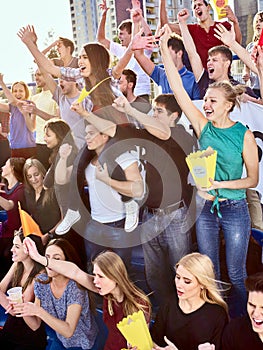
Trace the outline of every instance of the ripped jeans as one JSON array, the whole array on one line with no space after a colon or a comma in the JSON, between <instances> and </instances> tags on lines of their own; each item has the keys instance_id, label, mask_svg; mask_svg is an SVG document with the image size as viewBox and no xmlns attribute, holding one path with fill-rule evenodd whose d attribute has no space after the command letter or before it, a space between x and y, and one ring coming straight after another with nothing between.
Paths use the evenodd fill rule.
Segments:
<instances>
[{"instance_id":1,"label":"ripped jeans","mask_svg":"<svg viewBox=\"0 0 263 350\"><path fill-rule=\"evenodd\" d=\"M249 213L246 199L238 200L227 200L220 202L220 210L223 218L219 218L216 213L211 213L210 210L213 202L209 200L204 199L197 194L196 199L197 218L196 225L196 231L198 247L200 253L208 255L213 262L217 279L221 278L220 269L220 228L222 229L225 243L225 250L227 271L232 286L228 301L230 316L235 317L245 314L246 310L247 295L244 283L245 278L247 277L246 270L246 262L249 239L251 226Z\"/></svg>"}]
</instances>

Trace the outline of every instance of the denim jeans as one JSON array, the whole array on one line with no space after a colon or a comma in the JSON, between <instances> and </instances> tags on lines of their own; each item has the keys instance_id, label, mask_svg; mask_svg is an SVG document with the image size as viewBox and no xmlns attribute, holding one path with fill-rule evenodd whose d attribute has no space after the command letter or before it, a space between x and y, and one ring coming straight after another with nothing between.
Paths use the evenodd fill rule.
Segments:
<instances>
[{"instance_id":1,"label":"denim jeans","mask_svg":"<svg viewBox=\"0 0 263 350\"><path fill-rule=\"evenodd\" d=\"M85 244L86 252L88 260L88 264L90 264L98 254L104 251L109 250L114 252L121 257L129 273L131 272L131 262L132 248L124 238L129 237L123 229L125 219L119 221L105 224L100 223L94 220L90 221L85 232Z\"/></svg>"},{"instance_id":2,"label":"denim jeans","mask_svg":"<svg viewBox=\"0 0 263 350\"><path fill-rule=\"evenodd\" d=\"M196 226L197 242L200 253L208 255L213 262L217 279L221 278L220 269L220 227L223 232L225 243L226 265L229 278L232 285L228 302L230 315L232 317L237 317L246 313L246 307L247 295L244 283L246 276L246 262L250 231L250 220L247 203L245 199L241 200L226 200L220 203L220 210L223 218L219 218L216 213L211 213L210 209L212 205L212 201L206 200L197 195L196 200L197 217Z\"/></svg>"},{"instance_id":3,"label":"denim jeans","mask_svg":"<svg viewBox=\"0 0 263 350\"><path fill-rule=\"evenodd\" d=\"M175 272L174 268L176 264L182 257L190 252L191 248L191 235L187 218L187 207L183 207L168 214L163 213L157 214L153 214L149 212L144 213L143 220L144 221L143 228L143 243L142 245L144 254L145 268L147 282L150 288L154 293L154 301L159 305L172 295L174 296L175 292L175 285L174 280Z\"/></svg>"}]
</instances>

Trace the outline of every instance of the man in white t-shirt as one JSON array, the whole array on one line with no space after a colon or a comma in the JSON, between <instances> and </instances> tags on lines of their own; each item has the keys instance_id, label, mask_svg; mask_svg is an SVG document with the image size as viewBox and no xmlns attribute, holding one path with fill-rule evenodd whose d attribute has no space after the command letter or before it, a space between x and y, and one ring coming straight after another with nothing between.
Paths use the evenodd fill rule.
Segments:
<instances>
[{"instance_id":1,"label":"man in white t-shirt","mask_svg":"<svg viewBox=\"0 0 263 350\"><path fill-rule=\"evenodd\" d=\"M83 157L84 151L89 153L87 165L85 171L85 177L87 182L90 208L91 219L86 226L84 234L88 260L92 259L102 251L109 248L116 252L124 261L128 270L131 258L131 248L125 248L130 246L127 242L131 236L126 234L124 230L126 211L125 204L122 199L121 194L133 198L140 198L144 192L144 185L142 177L139 170L138 159L134 156L132 152L125 152L114 159L116 167L120 166L124 173L125 178L121 180L116 180L109 175L106 163L102 165L99 162L98 158L103 151L110 138L107 134L99 131L94 125L88 124L85 129L86 133L86 148L80 151L80 157ZM57 164L56 170L57 174L63 173L67 158L70 154L70 148L68 152L64 152L60 155L61 159ZM73 166L77 166L78 156Z\"/></svg>"},{"instance_id":2,"label":"man in white t-shirt","mask_svg":"<svg viewBox=\"0 0 263 350\"><path fill-rule=\"evenodd\" d=\"M106 5L106 0L99 6L103 10L97 33L97 38L98 42L105 46L110 52L118 58L121 58L125 52L131 40L132 36L132 20L126 20L121 23L118 28L119 32L118 37L121 43L121 44L111 41L105 36L105 30L106 18L108 9ZM141 96L148 100L151 91L150 86L150 78L144 71L137 62L133 56L129 62L126 68L133 70L137 75L137 82L134 93L137 96ZM150 58L152 51L148 50L145 50L145 55ZM145 35L151 34L149 27L147 34L144 29Z\"/></svg>"}]
</instances>

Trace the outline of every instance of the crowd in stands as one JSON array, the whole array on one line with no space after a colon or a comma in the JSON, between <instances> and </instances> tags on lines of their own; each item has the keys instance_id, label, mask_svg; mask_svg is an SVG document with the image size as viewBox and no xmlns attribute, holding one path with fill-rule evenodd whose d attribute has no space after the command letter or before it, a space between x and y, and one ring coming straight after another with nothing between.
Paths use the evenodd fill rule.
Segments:
<instances>
[{"instance_id":1,"label":"crowd in stands","mask_svg":"<svg viewBox=\"0 0 263 350\"><path fill-rule=\"evenodd\" d=\"M18 30L18 38L25 44L36 64L35 77L38 92L31 97L29 87L22 81L14 82L10 90L4 82L4 74L0 72L0 85L8 102L0 102L0 164L1 170L0 209L8 215L0 224L0 303L8 316L0 332L0 344L7 350L47 349L47 339L52 339L48 349L55 350L106 350L137 349L137 344L129 344L116 325L125 317L142 310L153 340L153 349L180 350L228 350L263 349L263 277L262 262L258 260L254 275L247 276L247 262L252 227L263 233L261 195L258 191L260 154L253 132L244 124L231 118L231 113L249 104L263 105L263 48L257 44L263 25L263 15L260 11L254 16L254 39L246 48L241 45L242 35L237 18L228 4L221 9L226 19L220 22L213 20L210 4L205 0L192 0L192 10L197 23L189 23L188 9L180 10L174 23L168 23L165 0L159 0L160 24L156 33L152 33L142 14L140 0L131 0L130 18L119 25L119 42L110 41L105 34L108 9L106 0L101 0L101 13L96 42L85 43L75 58L73 41L60 37L42 52L38 47L36 29L31 24ZM198 149L205 151L210 147L217 152L215 176L207 188L195 184L184 159ZM133 248L140 245L143 254L146 283L142 289L132 263ZM42 236L27 232L21 227L20 208L26 211L39 226ZM233 52L244 62L244 84L236 81L231 74ZM108 336L104 344L96 319L96 307L102 309ZM13 302L6 294L10 287L22 286L23 302ZM155 64L151 59L153 49L160 49L161 64ZM55 47L59 57L50 60L46 54ZM160 94L151 96L151 84L155 84ZM197 107L196 100L203 100L202 111ZM117 57L117 63L112 67L112 56Z\"/></svg>"}]
</instances>

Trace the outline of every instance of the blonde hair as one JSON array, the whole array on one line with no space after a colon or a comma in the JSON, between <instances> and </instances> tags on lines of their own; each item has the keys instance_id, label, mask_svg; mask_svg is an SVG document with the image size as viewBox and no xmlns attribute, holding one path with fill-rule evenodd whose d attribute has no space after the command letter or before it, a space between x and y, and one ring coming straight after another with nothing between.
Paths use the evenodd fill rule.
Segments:
<instances>
[{"instance_id":1,"label":"blonde hair","mask_svg":"<svg viewBox=\"0 0 263 350\"><path fill-rule=\"evenodd\" d=\"M228 102L232 103L232 106L229 112L233 111L235 106L239 107L240 109L241 96L245 91L246 87L243 85L237 84L239 85L233 85L228 81L218 81L220 82L215 82L209 85L208 89L206 90L213 89L220 89L223 93L225 98Z\"/></svg>"},{"instance_id":2,"label":"blonde hair","mask_svg":"<svg viewBox=\"0 0 263 350\"><path fill-rule=\"evenodd\" d=\"M117 284L120 290L124 294L123 309L124 316L127 316L142 309L145 315L147 320L150 318L151 310L151 305L149 300L147 296L137 287L129 280L128 274L125 266L121 258L115 253L110 251L106 251L98 255L93 262L93 265L96 264L106 276ZM112 303L116 301L110 293L106 297L108 300L108 310L110 315L113 315Z\"/></svg>"},{"instance_id":3,"label":"blonde hair","mask_svg":"<svg viewBox=\"0 0 263 350\"><path fill-rule=\"evenodd\" d=\"M223 307L227 313L228 308L226 303L221 296L219 288L217 282L215 278L214 267L212 262L210 258L206 255L198 253L192 253L185 256L176 264L176 269L179 265L182 266L194 276L202 287L200 297L206 302L213 304L217 304Z\"/></svg>"}]
</instances>

